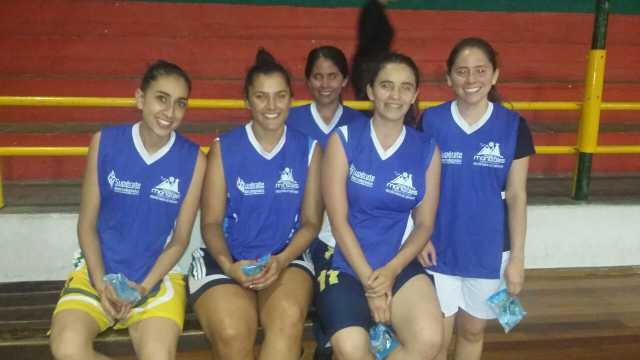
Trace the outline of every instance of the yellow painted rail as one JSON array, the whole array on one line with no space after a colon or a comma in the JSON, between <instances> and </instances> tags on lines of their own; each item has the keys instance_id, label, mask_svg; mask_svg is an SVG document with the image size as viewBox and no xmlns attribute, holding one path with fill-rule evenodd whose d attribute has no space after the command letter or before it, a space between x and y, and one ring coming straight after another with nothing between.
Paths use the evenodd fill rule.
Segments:
<instances>
[{"instance_id":1,"label":"yellow painted rail","mask_svg":"<svg viewBox=\"0 0 640 360\"><path fill-rule=\"evenodd\" d=\"M22 96L0 96L0 106L13 107L100 107L112 108L135 107L135 98L105 97L44 97ZM0 148L0 157L19 156L83 156L87 154L88 147L25 147L7 146ZM515 101L504 103L506 107L518 111L554 110L559 111L582 111L582 102L541 101L535 102ZM246 109L245 100L232 99L189 99L189 108L206 109ZM597 145L592 151L596 154L640 154L640 145ZM557 146L536 146L536 153L546 155L573 155L578 153L578 147L574 145L561 145ZM640 111L640 102L602 102L599 110ZM371 103L367 101L345 101L345 105L361 110L371 108ZM443 101L422 101L417 105L421 110L441 104ZM2 168L0 163L0 208L4 207L4 200L2 188ZM302 105L310 102L309 100L294 101L294 105ZM208 147L201 147L203 152L208 152Z\"/></svg>"},{"instance_id":2,"label":"yellow painted rail","mask_svg":"<svg viewBox=\"0 0 640 360\"><path fill-rule=\"evenodd\" d=\"M23 96L0 96L0 106L34 107L135 107L135 98L108 97L45 97ZM582 102L542 101L513 101L502 104L511 109L519 111L537 110L579 111L582 107ZM189 108L210 109L246 109L245 100L233 99L202 99L194 98L189 100ZM640 102L602 102L601 110L619 110L623 111L640 110ZM371 103L367 101L344 101L345 105L359 110L371 108ZM421 110L441 104L444 101L420 101L418 106ZM294 106L306 104L310 102L309 100L299 100L293 102Z\"/></svg>"}]
</instances>

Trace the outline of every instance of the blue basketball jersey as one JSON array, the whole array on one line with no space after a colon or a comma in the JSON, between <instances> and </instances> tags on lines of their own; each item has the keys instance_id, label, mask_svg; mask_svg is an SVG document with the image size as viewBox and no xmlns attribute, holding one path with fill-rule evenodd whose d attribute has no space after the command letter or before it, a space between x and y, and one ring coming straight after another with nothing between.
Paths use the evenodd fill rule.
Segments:
<instances>
[{"instance_id":1,"label":"blue basketball jersey","mask_svg":"<svg viewBox=\"0 0 640 360\"><path fill-rule=\"evenodd\" d=\"M490 103L485 116L472 126L466 123L460 115L454 102L448 102L429 109L423 115L423 126L426 134L433 136L441 151L442 166L441 179L441 192L435 228L432 237L438 255L438 263L432 270L446 274L468 277L485 278L499 278L501 258L506 236L506 205L504 198L507 177L513 160L516 146L519 120L518 114L505 108L501 105Z\"/></svg>"},{"instance_id":2,"label":"blue basketball jersey","mask_svg":"<svg viewBox=\"0 0 640 360\"><path fill-rule=\"evenodd\" d=\"M305 105L292 108L291 107L287 121L287 125L291 128L296 129L313 139L317 140L323 149L324 149L333 130L339 127L350 124L354 122L365 122L368 120L361 112L340 104L329 126L324 122L317 110L315 103ZM326 210L323 215L323 219L320 231L317 238L331 247L335 247L335 239L333 235Z\"/></svg>"},{"instance_id":3,"label":"blue basketball jersey","mask_svg":"<svg viewBox=\"0 0 640 360\"><path fill-rule=\"evenodd\" d=\"M233 130L219 137L227 194L224 232L228 248L234 260L255 259L268 254L276 254L284 249L299 226L299 218L313 147L316 143L300 132L286 127L282 138L271 153L266 153L256 139L250 123L245 126Z\"/></svg>"},{"instance_id":4,"label":"blue basketball jersey","mask_svg":"<svg viewBox=\"0 0 640 360\"><path fill-rule=\"evenodd\" d=\"M153 155L148 154L139 136L139 124L119 126L102 129L101 133L97 163L97 171L100 196L100 205L97 223L97 229L106 273L123 273L131 280L138 283L144 280L172 236L178 214L191 182L198 154L199 147L179 134L173 132L168 143Z\"/></svg>"},{"instance_id":5,"label":"blue basketball jersey","mask_svg":"<svg viewBox=\"0 0 640 360\"><path fill-rule=\"evenodd\" d=\"M328 126L322 119L316 108L315 103L304 105L291 108L287 120L287 125L318 141L323 150L333 130L339 127L350 124L355 121L368 120L362 113L347 106L339 105L333 119Z\"/></svg>"},{"instance_id":6,"label":"blue basketball jersey","mask_svg":"<svg viewBox=\"0 0 640 360\"><path fill-rule=\"evenodd\" d=\"M422 200L425 195L426 171L431 161L435 146L433 141L411 128L404 127L401 134L395 144L385 151L377 140L371 121L366 122L357 122L347 126L340 127L338 131L347 158L349 169L346 181L348 207L348 220L370 266L374 269L384 266L396 255L403 241L410 233L413 227L411 212ZM356 275L337 246L332 264L334 268Z\"/></svg>"}]
</instances>

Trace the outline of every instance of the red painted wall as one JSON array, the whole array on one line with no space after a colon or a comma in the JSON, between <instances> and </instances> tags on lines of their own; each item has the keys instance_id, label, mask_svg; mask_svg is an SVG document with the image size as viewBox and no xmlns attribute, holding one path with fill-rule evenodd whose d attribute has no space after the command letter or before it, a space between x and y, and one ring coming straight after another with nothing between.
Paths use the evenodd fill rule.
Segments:
<instances>
[{"instance_id":1,"label":"red painted wall","mask_svg":"<svg viewBox=\"0 0 640 360\"><path fill-rule=\"evenodd\" d=\"M257 46L264 46L292 70L297 98L308 98L303 79L305 54L313 47L323 44L335 44L351 54L354 48L357 8L328 9L314 8L237 6L209 4L179 4L85 0L24 0L4 3L0 18L0 95L81 96L131 96L146 65L159 57L180 63L194 78L193 98L240 98L244 71L251 65ZM451 94L443 83L444 61L450 48L460 38L473 35L488 38L500 52L502 63L500 89L506 100L581 100L587 52L590 46L593 16L588 14L393 10L388 12L396 30L395 48L415 58L425 76L420 98L424 100L446 100ZM87 145L89 135L65 130L65 125L127 122L136 120L136 111L125 109L0 108L0 145ZM607 72L604 99L608 101L640 101L640 16L612 15L609 20ZM83 159L35 159L4 159L3 176L8 179L81 177ZM574 131L578 116L576 112L538 112L525 113L535 131L536 144L575 144ZM639 144L640 112L604 112L602 142ZM640 156L596 156L595 171L640 172ZM573 157L537 156L532 163L533 173L569 173L573 168ZM247 116L244 111L190 110L188 121L206 124L241 120ZM24 135L41 123L60 124L59 130L35 135ZM216 127L212 125L207 133L190 135L205 145L213 137Z\"/></svg>"}]
</instances>

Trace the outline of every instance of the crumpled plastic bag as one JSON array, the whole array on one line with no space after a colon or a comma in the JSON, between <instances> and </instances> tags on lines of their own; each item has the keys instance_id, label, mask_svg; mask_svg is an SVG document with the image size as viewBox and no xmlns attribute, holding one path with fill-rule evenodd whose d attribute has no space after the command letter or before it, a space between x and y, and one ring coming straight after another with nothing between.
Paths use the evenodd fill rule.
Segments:
<instances>
[{"instance_id":1,"label":"crumpled plastic bag","mask_svg":"<svg viewBox=\"0 0 640 360\"><path fill-rule=\"evenodd\" d=\"M370 350L375 356L376 360L383 360L388 356L399 346L399 342L391 329L383 324L378 323L369 330L369 344Z\"/></svg>"},{"instance_id":2,"label":"crumpled plastic bag","mask_svg":"<svg viewBox=\"0 0 640 360\"><path fill-rule=\"evenodd\" d=\"M272 255L268 254L264 256L263 256L256 260L256 263L248 265L243 265L241 268L242 272L247 276L254 276L260 273L266 266L271 256Z\"/></svg>"},{"instance_id":3,"label":"crumpled plastic bag","mask_svg":"<svg viewBox=\"0 0 640 360\"><path fill-rule=\"evenodd\" d=\"M505 331L506 334L517 325L524 317L527 313L518 299L510 296L506 288L503 288L490 296L487 301L492 310L495 312L499 322Z\"/></svg>"},{"instance_id":4,"label":"crumpled plastic bag","mask_svg":"<svg viewBox=\"0 0 640 360\"><path fill-rule=\"evenodd\" d=\"M141 300L141 296L137 289L133 288L129 286L129 281L124 274L120 273L115 274L107 274L102 278L109 283L115 291L118 297L123 300L132 303L136 303Z\"/></svg>"}]
</instances>

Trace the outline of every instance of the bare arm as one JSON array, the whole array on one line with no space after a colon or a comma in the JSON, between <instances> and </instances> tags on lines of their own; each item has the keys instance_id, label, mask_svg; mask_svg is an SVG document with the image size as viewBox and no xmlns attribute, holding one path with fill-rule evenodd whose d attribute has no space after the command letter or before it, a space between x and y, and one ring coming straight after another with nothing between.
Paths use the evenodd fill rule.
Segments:
<instances>
[{"instance_id":1,"label":"bare arm","mask_svg":"<svg viewBox=\"0 0 640 360\"><path fill-rule=\"evenodd\" d=\"M193 173L192 180L177 217L176 224L172 237L160 255L149 273L140 285L142 286L143 293L154 287L175 265L180 259L188 245L190 240L194 222L197 213L205 168L205 158L199 150Z\"/></svg>"},{"instance_id":2,"label":"bare arm","mask_svg":"<svg viewBox=\"0 0 640 360\"><path fill-rule=\"evenodd\" d=\"M527 195L526 188L529 157L525 157L513 161L511 168L508 175L505 193L506 199L510 241L511 247L511 255L509 263L505 271L505 275L508 289L511 295L516 295L521 291L524 281L524 248L526 232L527 212L526 213L527 201Z\"/></svg>"},{"instance_id":3,"label":"bare arm","mask_svg":"<svg viewBox=\"0 0 640 360\"><path fill-rule=\"evenodd\" d=\"M348 205L346 187L348 168L347 158L338 135L334 133L330 138L327 145L321 173L322 183L322 193L330 221L332 230L338 246L362 283L365 284L372 270L366 259L353 230L348 221Z\"/></svg>"}]
</instances>

